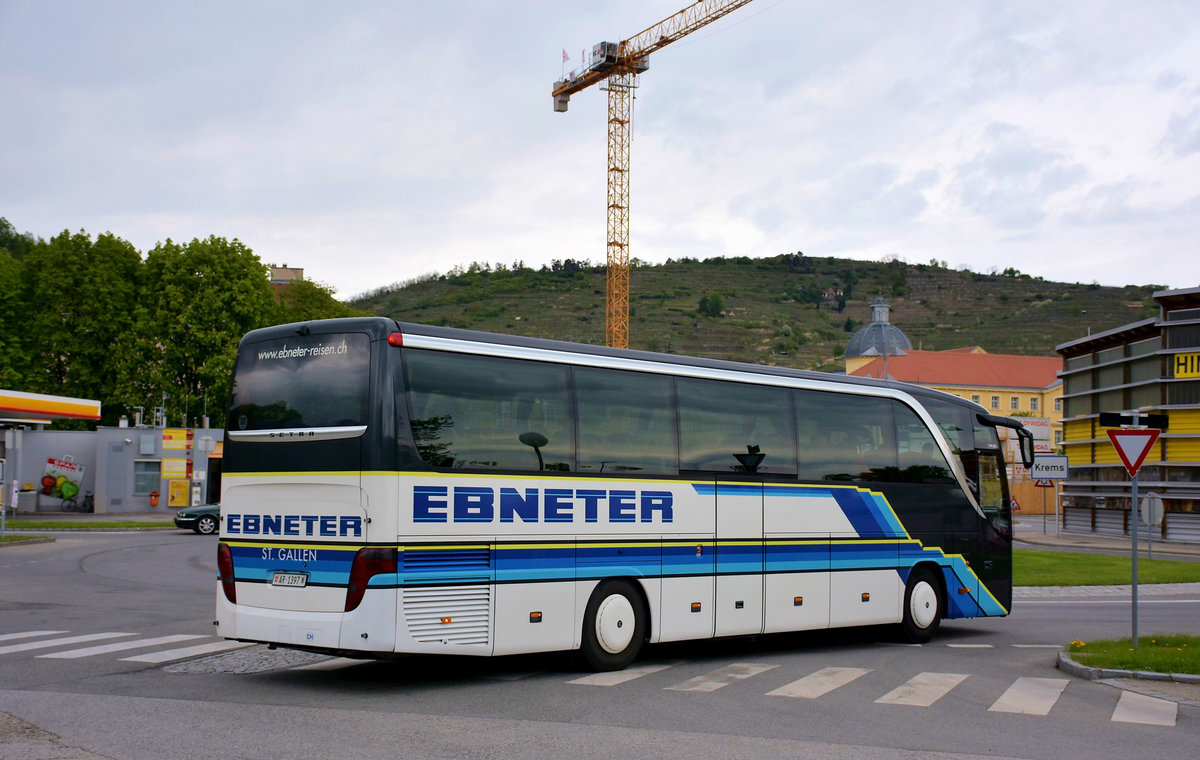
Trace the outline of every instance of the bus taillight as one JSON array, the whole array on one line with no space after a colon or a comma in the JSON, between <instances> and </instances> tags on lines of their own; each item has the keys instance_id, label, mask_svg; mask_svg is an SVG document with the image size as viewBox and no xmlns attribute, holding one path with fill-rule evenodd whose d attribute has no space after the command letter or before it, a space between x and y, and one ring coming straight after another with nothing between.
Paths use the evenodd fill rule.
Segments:
<instances>
[{"instance_id":1,"label":"bus taillight","mask_svg":"<svg viewBox=\"0 0 1200 760\"><path fill-rule=\"evenodd\" d=\"M218 545L218 556L217 561L219 576L225 596L230 603L236 604L236 592L233 561L230 546L221 541Z\"/></svg>"},{"instance_id":2,"label":"bus taillight","mask_svg":"<svg viewBox=\"0 0 1200 760\"><path fill-rule=\"evenodd\" d=\"M384 547L368 547L359 550L355 556L351 568L344 610L348 612L357 608L363 599L369 580L377 574L397 573L397 549Z\"/></svg>"}]
</instances>

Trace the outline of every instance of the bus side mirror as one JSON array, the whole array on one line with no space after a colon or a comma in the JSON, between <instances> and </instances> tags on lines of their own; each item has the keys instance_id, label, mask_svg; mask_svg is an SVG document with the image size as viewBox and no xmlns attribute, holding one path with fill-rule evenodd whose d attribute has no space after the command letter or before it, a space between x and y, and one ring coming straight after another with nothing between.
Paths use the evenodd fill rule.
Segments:
<instances>
[{"instance_id":1,"label":"bus side mirror","mask_svg":"<svg viewBox=\"0 0 1200 760\"><path fill-rule=\"evenodd\" d=\"M1026 469L1032 468L1034 461L1034 439L1032 433L1027 429L1022 427L1017 430L1019 442L1019 446L1023 465Z\"/></svg>"}]
</instances>

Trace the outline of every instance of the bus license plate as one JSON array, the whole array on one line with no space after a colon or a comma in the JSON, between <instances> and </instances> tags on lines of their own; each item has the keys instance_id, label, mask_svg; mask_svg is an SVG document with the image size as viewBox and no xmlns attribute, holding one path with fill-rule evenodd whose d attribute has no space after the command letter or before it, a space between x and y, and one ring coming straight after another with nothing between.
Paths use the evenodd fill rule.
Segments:
<instances>
[{"instance_id":1,"label":"bus license plate","mask_svg":"<svg viewBox=\"0 0 1200 760\"><path fill-rule=\"evenodd\" d=\"M272 578L272 586L299 587L305 587L307 582L307 574L301 573L275 572Z\"/></svg>"}]
</instances>

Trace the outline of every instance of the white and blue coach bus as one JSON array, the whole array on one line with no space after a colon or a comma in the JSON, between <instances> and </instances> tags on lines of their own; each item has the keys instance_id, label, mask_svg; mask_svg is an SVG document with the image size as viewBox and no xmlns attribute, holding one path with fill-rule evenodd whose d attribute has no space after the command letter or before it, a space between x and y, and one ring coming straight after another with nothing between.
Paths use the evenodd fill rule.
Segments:
<instances>
[{"instance_id":1,"label":"white and blue coach bus","mask_svg":"<svg viewBox=\"0 0 1200 760\"><path fill-rule=\"evenodd\" d=\"M491 655L578 649L595 669L624 668L646 643L862 625L895 624L913 641L926 641L944 618L1006 615L1011 603L1011 514L997 426L1014 428L1030 461L1033 439L1018 421L989 415L979 405L920 387L785 369L401 323L385 318L355 318L279 326L253 331L240 342L226 427L216 615L219 636L362 658L408 653Z\"/></svg>"}]
</instances>

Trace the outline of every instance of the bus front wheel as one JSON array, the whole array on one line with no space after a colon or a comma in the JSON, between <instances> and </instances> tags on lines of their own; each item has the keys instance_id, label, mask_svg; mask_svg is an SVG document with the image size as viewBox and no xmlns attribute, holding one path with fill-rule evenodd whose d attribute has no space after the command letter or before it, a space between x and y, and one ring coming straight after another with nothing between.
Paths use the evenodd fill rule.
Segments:
<instances>
[{"instance_id":1,"label":"bus front wheel","mask_svg":"<svg viewBox=\"0 0 1200 760\"><path fill-rule=\"evenodd\" d=\"M634 661L645 639L646 621L640 594L630 581L607 581L598 586L589 600L585 614L581 650L588 663L598 671L621 670Z\"/></svg>"},{"instance_id":2,"label":"bus front wheel","mask_svg":"<svg viewBox=\"0 0 1200 760\"><path fill-rule=\"evenodd\" d=\"M938 579L929 568L915 568L910 575L906 587L903 619L901 625L902 633L907 640L913 643L925 643L931 640L944 614Z\"/></svg>"}]
</instances>

